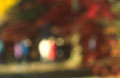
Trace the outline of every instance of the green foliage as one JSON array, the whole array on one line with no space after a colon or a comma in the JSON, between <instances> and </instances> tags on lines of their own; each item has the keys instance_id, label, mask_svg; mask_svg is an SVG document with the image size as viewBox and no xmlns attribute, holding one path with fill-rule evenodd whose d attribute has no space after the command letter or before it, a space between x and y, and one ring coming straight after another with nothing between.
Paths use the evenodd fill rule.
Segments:
<instances>
[{"instance_id":1,"label":"green foliage","mask_svg":"<svg viewBox=\"0 0 120 78\"><path fill-rule=\"evenodd\" d=\"M47 6L40 4L42 5L38 5L33 8L32 8L25 10L24 10L20 8L20 10L16 12L16 17L17 19L21 19L24 20L22 19L29 20L34 20L39 17L42 16L43 16L44 13L48 10L47 7Z\"/></svg>"},{"instance_id":2,"label":"green foliage","mask_svg":"<svg viewBox=\"0 0 120 78\"><path fill-rule=\"evenodd\" d=\"M113 2L112 9L111 7L112 12L119 15L120 13L120 2L115 2L114 4Z\"/></svg>"}]
</instances>

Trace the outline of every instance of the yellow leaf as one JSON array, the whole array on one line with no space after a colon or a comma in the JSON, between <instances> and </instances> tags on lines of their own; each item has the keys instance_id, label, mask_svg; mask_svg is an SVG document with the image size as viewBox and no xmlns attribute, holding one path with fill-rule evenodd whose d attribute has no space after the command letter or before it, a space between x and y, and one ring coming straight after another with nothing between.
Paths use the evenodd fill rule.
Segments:
<instances>
[{"instance_id":1,"label":"yellow leaf","mask_svg":"<svg viewBox=\"0 0 120 78\"><path fill-rule=\"evenodd\" d=\"M0 19L4 18L5 14L9 11L9 9L15 5L20 1L18 0L0 0Z\"/></svg>"}]
</instances>

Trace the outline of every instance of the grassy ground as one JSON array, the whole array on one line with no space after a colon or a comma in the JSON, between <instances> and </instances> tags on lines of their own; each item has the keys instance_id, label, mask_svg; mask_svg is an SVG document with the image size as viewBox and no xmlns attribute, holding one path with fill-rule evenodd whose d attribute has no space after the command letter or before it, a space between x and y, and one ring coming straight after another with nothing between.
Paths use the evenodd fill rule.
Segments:
<instances>
[{"instance_id":1,"label":"grassy ground","mask_svg":"<svg viewBox=\"0 0 120 78\"><path fill-rule=\"evenodd\" d=\"M67 65L65 62L53 63L42 63L38 61L39 62L33 62L25 63L27 62L15 63L17 62L5 64L0 64L0 78L69 78L73 77L74 78L79 77L79 78L92 75L90 71L82 69L81 70L76 68L72 66Z\"/></svg>"}]
</instances>

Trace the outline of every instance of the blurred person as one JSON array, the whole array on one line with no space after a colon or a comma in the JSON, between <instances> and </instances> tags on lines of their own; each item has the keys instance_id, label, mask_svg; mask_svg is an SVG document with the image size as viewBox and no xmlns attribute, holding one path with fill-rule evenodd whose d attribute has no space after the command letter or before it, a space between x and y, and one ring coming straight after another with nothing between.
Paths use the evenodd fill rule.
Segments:
<instances>
[{"instance_id":1,"label":"blurred person","mask_svg":"<svg viewBox=\"0 0 120 78\"><path fill-rule=\"evenodd\" d=\"M2 62L3 61L5 48L4 43L2 39L0 39L0 62Z\"/></svg>"},{"instance_id":2,"label":"blurred person","mask_svg":"<svg viewBox=\"0 0 120 78\"><path fill-rule=\"evenodd\" d=\"M40 41L39 44L38 48L39 48L40 59L45 61L46 59L47 61L47 55L48 57L50 47L49 43L47 39L44 39Z\"/></svg>"},{"instance_id":3,"label":"blurred person","mask_svg":"<svg viewBox=\"0 0 120 78\"><path fill-rule=\"evenodd\" d=\"M56 39L56 44L57 48L56 55L56 60L58 61L62 61L67 60L70 56L70 50L71 46L69 45L70 44L65 42L65 38L58 36Z\"/></svg>"},{"instance_id":4,"label":"blurred person","mask_svg":"<svg viewBox=\"0 0 120 78\"><path fill-rule=\"evenodd\" d=\"M92 36L89 41L88 44L88 48L89 46L90 51L95 51L96 49L97 40L96 36Z\"/></svg>"},{"instance_id":5,"label":"blurred person","mask_svg":"<svg viewBox=\"0 0 120 78\"><path fill-rule=\"evenodd\" d=\"M41 58L39 58L43 61L54 61L56 57L56 42L52 39L45 39L41 40L38 46L39 49L39 53Z\"/></svg>"},{"instance_id":6,"label":"blurred person","mask_svg":"<svg viewBox=\"0 0 120 78\"><path fill-rule=\"evenodd\" d=\"M21 43L22 50L22 54L23 60L26 60L27 61L29 56L30 48L30 47L32 44L31 40L27 38L23 38L25 39L21 40L20 45Z\"/></svg>"},{"instance_id":7,"label":"blurred person","mask_svg":"<svg viewBox=\"0 0 120 78\"><path fill-rule=\"evenodd\" d=\"M20 43L15 43L14 48L14 56L17 61L20 61L22 57L22 47Z\"/></svg>"},{"instance_id":8,"label":"blurred person","mask_svg":"<svg viewBox=\"0 0 120 78\"><path fill-rule=\"evenodd\" d=\"M89 39L87 44L88 48L88 51L85 55L84 53L84 58L83 65L87 65L85 66L91 65L95 62L97 57L97 52L96 54L97 50L97 37L94 35L92 35Z\"/></svg>"}]
</instances>

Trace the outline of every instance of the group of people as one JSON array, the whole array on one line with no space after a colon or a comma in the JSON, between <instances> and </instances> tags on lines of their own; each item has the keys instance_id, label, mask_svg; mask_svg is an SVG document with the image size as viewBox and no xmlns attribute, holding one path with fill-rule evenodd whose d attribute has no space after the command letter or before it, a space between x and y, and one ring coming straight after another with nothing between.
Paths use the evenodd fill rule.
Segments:
<instances>
[{"instance_id":1,"label":"group of people","mask_svg":"<svg viewBox=\"0 0 120 78\"><path fill-rule=\"evenodd\" d=\"M19 41L21 42L15 43L14 48L14 56L16 59L17 60L23 60L21 59L27 60L28 58L29 53L31 44L31 41L28 39L22 39L24 40Z\"/></svg>"},{"instance_id":2,"label":"group of people","mask_svg":"<svg viewBox=\"0 0 120 78\"><path fill-rule=\"evenodd\" d=\"M19 42L14 44L13 48L14 54L15 59L18 61L23 59L26 60L28 59L29 51L30 51L31 41L30 40L26 38L27 39L24 39ZM3 40L1 38L0 41L0 62L4 61L3 60L3 59L5 52L5 45Z\"/></svg>"},{"instance_id":3,"label":"group of people","mask_svg":"<svg viewBox=\"0 0 120 78\"><path fill-rule=\"evenodd\" d=\"M51 61L55 60L56 56L56 44L54 40L44 39L42 41L41 39L38 45L38 50L40 55L40 59L44 61ZM30 49L32 46L32 41L30 39L26 38L23 39L18 42L16 44L15 42L13 48L14 58L18 61L24 60L25 61L26 60L27 61L29 57ZM5 48L6 50L4 42L1 38L0 40L0 61L1 61L4 59L1 57L5 57L3 55L5 52Z\"/></svg>"}]
</instances>

